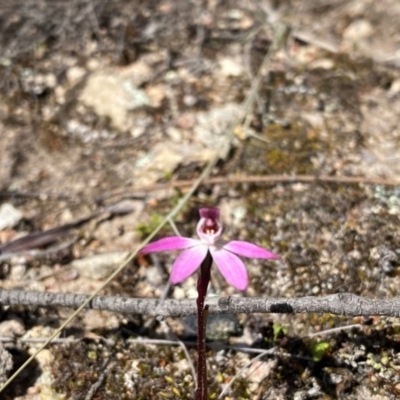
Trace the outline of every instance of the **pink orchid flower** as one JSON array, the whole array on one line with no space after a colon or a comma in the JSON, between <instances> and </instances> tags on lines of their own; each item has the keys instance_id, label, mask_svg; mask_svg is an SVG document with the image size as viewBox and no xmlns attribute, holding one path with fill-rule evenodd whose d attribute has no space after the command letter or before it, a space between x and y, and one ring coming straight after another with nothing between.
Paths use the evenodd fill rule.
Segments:
<instances>
[{"instance_id":1,"label":"pink orchid flower","mask_svg":"<svg viewBox=\"0 0 400 400\"><path fill-rule=\"evenodd\" d=\"M200 219L197 225L197 234L199 239L175 236L162 238L145 246L140 252L144 254L155 252L177 250L183 249L184 250L175 261L172 268L170 279L171 284L178 284L190 276L198 269L209 251L219 270L229 284L239 290L245 290L248 285L248 276L246 268L243 262L237 255L250 258L273 259L279 259L278 255L249 242L243 241L231 241L227 242L220 239L222 232L222 225L219 218L220 212L218 208L214 207L208 207L199 209Z\"/></svg>"}]
</instances>

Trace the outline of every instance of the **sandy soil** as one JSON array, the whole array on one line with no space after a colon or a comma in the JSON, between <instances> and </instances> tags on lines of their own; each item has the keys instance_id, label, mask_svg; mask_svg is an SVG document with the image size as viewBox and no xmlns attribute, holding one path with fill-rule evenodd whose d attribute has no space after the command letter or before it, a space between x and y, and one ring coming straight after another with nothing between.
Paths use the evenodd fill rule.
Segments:
<instances>
[{"instance_id":1,"label":"sandy soil","mask_svg":"<svg viewBox=\"0 0 400 400\"><path fill-rule=\"evenodd\" d=\"M219 161L211 174L216 177L242 176L242 182L201 185L174 221L181 235L193 237L198 207L205 204L220 206L227 237L253 241L283 256L279 262L246 261L251 279L249 289L242 295L229 286L215 270L210 293L221 295L294 297L349 292L377 299L399 296L400 232L400 4L397 0L307 1L208 1L72 0L67 2L2 0L0 8L0 288L80 293L91 293L178 202L209 161L218 154ZM253 315L233 316L215 323L209 333L210 343L221 342L221 350L209 349L209 392L216 399L242 367L254 360L254 354L227 348L229 344L277 351L252 363L222 395L224 399L397 399L400 392L399 321L393 318L347 318L329 315ZM60 336L66 340L48 347L5 391L4 399L193 399L194 381L188 360L180 346L132 343L131 338L167 339L189 337L188 321L171 319L163 323L148 317L92 311L82 313ZM39 346L23 339L48 337L71 313L70 309L21 307L3 307L0 325L1 382ZM175 253L136 258L105 290L104 294L157 298L163 294ZM287 28L268 67L260 71L261 80L254 107L247 111L241 106L275 37L282 26ZM11 249L6 244L27 234L81 221L44 242ZM195 297L195 277L168 291L169 298ZM292 181L248 183L246 177L293 176ZM338 182L300 182L295 175L338 177ZM341 183L343 176L360 178L360 183ZM167 225L159 235L173 234L173 228ZM197 360L194 347L189 346L190 359ZM188 182L180 188L174 183L182 179ZM231 126L234 140L226 133Z\"/></svg>"}]
</instances>

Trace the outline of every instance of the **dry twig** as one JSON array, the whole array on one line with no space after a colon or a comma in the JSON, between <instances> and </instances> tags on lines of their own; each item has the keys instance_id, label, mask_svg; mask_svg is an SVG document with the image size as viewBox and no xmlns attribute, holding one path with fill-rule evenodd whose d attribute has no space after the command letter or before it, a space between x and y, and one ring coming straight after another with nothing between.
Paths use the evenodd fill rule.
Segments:
<instances>
[{"instance_id":1,"label":"dry twig","mask_svg":"<svg viewBox=\"0 0 400 400\"><path fill-rule=\"evenodd\" d=\"M107 359L103 364L103 370L96 382L92 385L85 397L85 400L90 400L95 396L96 392L101 386L105 379L108 373L114 368L115 364L115 362L108 362L111 360Z\"/></svg>"},{"instance_id":2,"label":"dry twig","mask_svg":"<svg viewBox=\"0 0 400 400\"><path fill-rule=\"evenodd\" d=\"M328 313L347 316L367 316L376 315L392 317L400 317L400 296L385 300L364 298L350 293L339 293L330 295L317 297L283 298L213 297L206 299L210 314L265 313L287 313L291 314L306 313ZM155 299L118 297L110 296L95 296L61 293L9 290L0 289L0 305L27 305L35 307L53 307L58 306L76 308L86 308L133 314L137 314L166 317L180 317L196 314L197 310L195 299L176 300L170 299L161 300Z\"/></svg>"},{"instance_id":3,"label":"dry twig","mask_svg":"<svg viewBox=\"0 0 400 400\"><path fill-rule=\"evenodd\" d=\"M283 184L306 183L320 183L343 184L356 184L375 185L400 186L400 181L391 179L379 178L367 178L359 176L346 176L290 175L271 175L261 176L255 175L251 176L237 175L228 175L209 178L204 180L200 185L231 184L237 184L241 183L246 184L274 184L279 183ZM100 201L116 196L122 196L126 198L146 197L147 194L153 191L173 189L184 189L189 187L193 184L193 180L177 180L166 183L162 183L146 186L133 188L134 192L129 193L127 188L120 189L110 192L106 192L99 196L97 200Z\"/></svg>"}]
</instances>

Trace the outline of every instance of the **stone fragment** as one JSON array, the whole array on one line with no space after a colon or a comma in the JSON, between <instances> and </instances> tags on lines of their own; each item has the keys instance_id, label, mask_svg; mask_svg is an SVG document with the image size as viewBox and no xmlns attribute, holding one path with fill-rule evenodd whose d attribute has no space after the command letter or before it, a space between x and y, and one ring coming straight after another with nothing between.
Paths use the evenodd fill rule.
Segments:
<instances>
[{"instance_id":1,"label":"stone fragment","mask_svg":"<svg viewBox=\"0 0 400 400\"><path fill-rule=\"evenodd\" d=\"M133 178L134 185L140 187L150 185L165 177L172 172L181 164L187 165L192 162L196 162L203 164L215 156L216 152L212 149L206 148L200 144L181 144L173 143L169 142L160 142L148 153L137 160L134 167Z\"/></svg>"},{"instance_id":2,"label":"stone fragment","mask_svg":"<svg viewBox=\"0 0 400 400\"><path fill-rule=\"evenodd\" d=\"M14 338L17 336L19 337L25 334L25 328L22 320L16 317L0 322L0 337L7 337Z\"/></svg>"},{"instance_id":3,"label":"stone fragment","mask_svg":"<svg viewBox=\"0 0 400 400\"><path fill-rule=\"evenodd\" d=\"M152 100L140 86L145 82L151 78L152 71L150 67L144 62L139 61L124 69L113 68L96 72L90 75L80 96L80 101L88 107L92 108L95 113L101 117L109 117L113 126L120 131L126 131L131 129L134 122L133 118L130 114L131 111L145 106L153 106ZM150 92L154 101L159 102L161 94L160 91L155 94Z\"/></svg>"},{"instance_id":4,"label":"stone fragment","mask_svg":"<svg viewBox=\"0 0 400 400\"><path fill-rule=\"evenodd\" d=\"M85 68L77 66L74 66L69 68L66 72L66 76L68 83L72 86L79 82L86 74L87 72Z\"/></svg>"},{"instance_id":5,"label":"stone fragment","mask_svg":"<svg viewBox=\"0 0 400 400\"><path fill-rule=\"evenodd\" d=\"M365 19L357 19L347 26L347 27L343 32L343 38L351 42L355 43L366 38L370 37L374 31L373 27L369 21Z\"/></svg>"},{"instance_id":6,"label":"stone fragment","mask_svg":"<svg viewBox=\"0 0 400 400\"><path fill-rule=\"evenodd\" d=\"M206 337L208 340L221 341L228 341L231 336L238 336L241 332L241 328L238 320L236 316L232 314L225 314L221 315L209 315L207 319ZM190 336L197 336L197 315L189 315L184 319L185 331L185 335Z\"/></svg>"},{"instance_id":7,"label":"stone fragment","mask_svg":"<svg viewBox=\"0 0 400 400\"><path fill-rule=\"evenodd\" d=\"M107 278L118 266L127 256L129 252L115 252L113 253L109 253L96 255L76 260L71 263L71 266L79 272L80 276L90 278L94 280L99 280Z\"/></svg>"},{"instance_id":8,"label":"stone fragment","mask_svg":"<svg viewBox=\"0 0 400 400\"><path fill-rule=\"evenodd\" d=\"M5 203L0 206L0 230L2 230L8 228L12 228L16 226L19 222L23 216L22 212L15 208L12 204L8 203Z\"/></svg>"},{"instance_id":9,"label":"stone fragment","mask_svg":"<svg viewBox=\"0 0 400 400\"><path fill-rule=\"evenodd\" d=\"M196 120L196 124L194 128L195 139L203 144L207 147L217 152L223 160L226 158L231 148L227 130L231 123L233 123L236 119L240 117L241 109L239 105L234 103L228 103L220 107L215 107L209 111L197 113Z\"/></svg>"},{"instance_id":10,"label":"stone fragment","mask_svg":"<svg viewBox=\"0 0 400 400\"><path fill-rule=\"evenodd\" d=\"M272 360L264 361L255 361L253 362L248 370L247 374L247 378L249 382L254 383L260 383L265 379L268 377L272 370L276 365L277 363L276 359L270 359Z\"/></svg>"},{"instance_id":11,"label":"stone fragment","mask_svg":"<svg viewBox=\"0 0 400 400\"><path fill-rule=\"evenodd\" d=\"M220 71L222 75L226 76L239 77L243 75L244 71L244 69L240 58L225 57L220 59L219 62Z\"/></svg>"}]
</instances>

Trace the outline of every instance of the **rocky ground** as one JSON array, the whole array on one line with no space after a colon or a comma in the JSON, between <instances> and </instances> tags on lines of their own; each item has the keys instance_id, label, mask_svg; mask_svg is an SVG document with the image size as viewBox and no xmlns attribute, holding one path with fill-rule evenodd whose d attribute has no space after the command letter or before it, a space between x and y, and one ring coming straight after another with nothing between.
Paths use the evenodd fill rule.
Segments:
<instances>
[{"instance_id":1,"label":"rocky ground","mask_svg":"<svg viewBox=\"0 0 400 400\"><path fill-rule=\"evenodd\" d=\"M243 295L227 285L217 271L213 274L210 294L220 295L294 297L349 292L372 298L388 298L399 295L400 279L400 127L400 3L396 0L369 2L363 0L209 1L72 0L68 2L5 0L0 3L0 288L91 294L184 195L209 160L220 158L211 174L216 179L199 187L174 222L183 236L193 236L199 206L206 204L220 207L227 237L253 241L283 256L279 262L246 261L252 283ZM396 399L400 394L400 332L397 318L347 318L329 315L267 315L253 314L214 320L209 332L209 393L213 399ZM170 319L163 322L144 316L130 316L92 310L80 314L58 339L38 356L4 392L4 399L193 399L194 380L189 361L197 359L189 320ZM2 309L0 328L0 379L2 383L72 312L67 309L40 309L19 306ZM159 299L164 293L174 253L136 258L102 293ZM262 68L253 108L245 110L243 103L280 28L286 28L268 65ZM14 248L6 244L29 233L73 224L40 244L30 242ZM194 277L167 291L170 298L196 297ZM149 341L179 338L188 340L189 358L180 346ZM308 182L297 175L330 177L331 181ZM159 235L173 234L173 226L167 225ZM271 351L257 360L255 349ZM342 177L355 177L351 184ZM228 177L239 177L233 184Z\"/></svg>"}]
</instances>

